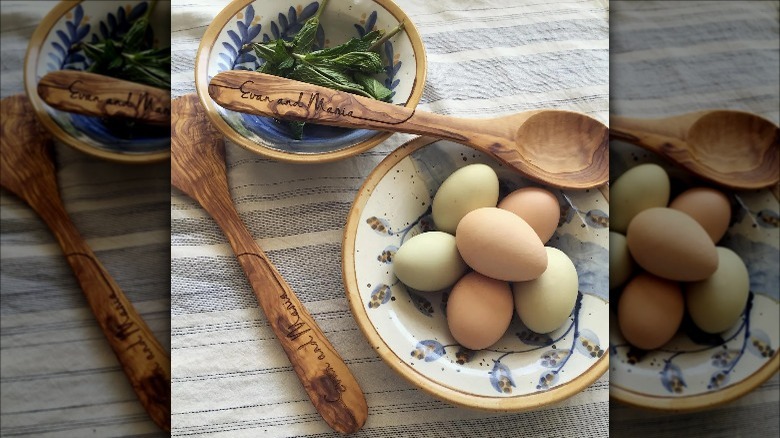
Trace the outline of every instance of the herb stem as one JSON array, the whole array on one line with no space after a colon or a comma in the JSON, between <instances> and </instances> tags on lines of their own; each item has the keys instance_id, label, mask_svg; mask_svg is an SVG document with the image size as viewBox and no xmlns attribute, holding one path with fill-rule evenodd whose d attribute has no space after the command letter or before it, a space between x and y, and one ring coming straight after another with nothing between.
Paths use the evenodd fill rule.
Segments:
<instances>
[{"instance_id":1,"label":"herb stem","mask_svg":"<svg viewBox=\"0 0 780 438\"><path fill-rule=\"evenodd\" d=\"M328 1L329 0L322 0L322 1L314 17L318 19L319 19L320 16L326 5Z\"/></svg>"},{"instance_id":2,"label":"herb stem","mask_svg":"<svg viewBox=\"0 0 780 438\"><path fill-rule=\"evenodd\" d=\"M371 45L368 50L371 51L375 51L383 45L387 41L398 33L404 29L404 20L398 26L389 32L385 34L378 40Z\"/></svg>"}]
</instances>

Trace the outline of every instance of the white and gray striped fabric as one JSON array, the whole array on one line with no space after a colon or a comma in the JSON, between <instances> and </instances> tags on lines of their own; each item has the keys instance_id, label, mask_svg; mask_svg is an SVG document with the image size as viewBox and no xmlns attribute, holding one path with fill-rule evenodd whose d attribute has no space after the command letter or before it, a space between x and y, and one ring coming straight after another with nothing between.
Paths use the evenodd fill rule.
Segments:
<instances>
[{"instance_id":1,"label":"white and gray striped fabric","mask_svg":"<svg viewBox=\"0 0 780 438\"><path fill-rule=\"evenodd\" d=\"M92 314L78 284L52 234L29 207L7 191L0 189L0 264L0 334L2 399L0 403L1 436L53 437L166 437L148 417L138 401ZM151 165L123 165L92 158L63 144L57 144L54 155L61 197L78 230L137 309L166 349L170 342L169 293L170 229L170 165L168 161ZM2 16L0 43L2 67L0 94L3 98L24 92L22 79L23 63L28 41L39 22L57 2L20 2L2 1L0 5Z\"/></svg>"},{"instance_id":2,"label":"white and gray striped fabric","mask_svg":"<svg viewBox=\"0 0 780 438\"><path fill-rule=\"evenodd\" d=\"M229 143L227 147L228 174L232 195L242 219L347 362L366 393L370 417L358 437L424 436L429 437L607 436L608 430L608 381L606 375L579 394L562 403L533 412L511 414L478 412L459 408L429 396L394 373L368 345L350 313L341 278L341 238L349 207L362 181L381 159L411 136L397 134L373 150L340 162L320 165L292 165L267 160ZM315 437L336 436L320 418L309 401L267 323L226 240L211 218L190 199L173 189L171 205L172 245L172 331L173 397L172 412L173 436L246 437ZM608 118L608 10L606 1L422 1L397 0L421 33L428 57L428 75L420 108L438 113L472 117L487 117L538 108L563 108L588 113L605 122ZM225 3L204 0L173 2L173 96L194 92L194 59L202 34Z\"/></svg>"},{"instance_id":3,"label":"white and gray striped fabric","mask_svg":"<svg viewBox=\"0 0 780 438\"><path fill-rule=\"evenodd\" d=\"M634 117L661 117L703 109L724 108L754 112L776 123L780 118L780 41L778 37L778 12L780 5L777 1L737 1L685 2L645 1L641 2L613 1L611 7L610 69L611 73L610 102L611 114ZM780 437L780 424L777 417L780 395L780 380L776 373L771 379L741 399L706 412L678 415L637 410L615 403L610 412L610 430L613 437L705 436L710 437Z\"/></svg>"}]
</instances>

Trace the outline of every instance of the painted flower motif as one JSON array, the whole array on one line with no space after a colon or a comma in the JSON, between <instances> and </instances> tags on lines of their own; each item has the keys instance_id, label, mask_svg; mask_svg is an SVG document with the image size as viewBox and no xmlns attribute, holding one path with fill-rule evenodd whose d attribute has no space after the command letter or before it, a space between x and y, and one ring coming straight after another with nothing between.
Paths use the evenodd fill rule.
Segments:
<instances>
[{"instance_id":1,"label":"painted flower motif","mask_svg":"<svg viewBox=\"0 0 780 438\"><path fill-rule=\"evenodd\" d=\"M584 329L580 331L575 344L575 349L579 352L586 356L594 358L599 358L604 354L604 350L600 346L598 336L592 331L588 329Z\"/></svg>"},{"instance_id":2,"label":"painted flower motif","mask_svg":"<svg viewBox=\"0 0 780 438\"><path fill-rule=\"evenodd\" d=\"M490 377L490 382L494 389L499 393L508 394L512 392L512 387L516 387L515 383L511 375L511 372L507 366L498 361L494 361L495 363L492 369L489 373Z\"/></svg>"},{"instance_id":3,"label":"painted flower motif","mask_svg":"<svg viewBox=\"0 0 780 438\"><path fill-rule=\"evenodd\" d=\"M561 350L555 349L546 351L542 354L540 359L540 363L543 367L550 368L556 368L560 367L563 360L570 355L571 351L567 349Z\"/></svg>"},{"instance_id":4,"label":"painted flower motif","mask_svg":"<svg viewBox=\"0 0 780 438\"><path fill-rule=\"evenodd\" d=\"M541 390L548 390L556 384L558 380L558 370L554 370L548 371L543 372L539 378L538 385L537 383L536 389Z\"/></svg>"},{"instance_id":5,"label":"painted flower motif","mask_svg":"<svg viewBox=\"0 0 780 438\"><path fill-rule=\"evenodd\" d=\"M417 310L425 316L432 317L434 310L432 305L430 301L426 298L407 289L408 293L413 304Z\"/></svg>"},{"instance_id":6,"label":"painted flower motif","mask_svg":"<svg viewBox=\"0 0 780 438\"><path fill-rule=\"evenodd\" d=\"M765 209L760 211L756 214L757 224L764 228L776 228L780 227L780 217L777 212L770 210Z\"/></svg>"},{"instance_id":7,"label":"painted flower motif","mask_svg":"<svg viewBox=\"0 0 780 438\"><path fill-rule=\"evenodd\" d=\"M372 290L368 307L372 309L378 307L383 304L385 304L390 300L392 296L392 292L390 286L384 284L380 284Z\"/></svg>"},{"instance_id":8,"label":"painted flower motif","mask_svg":"<svg viewBox=\"0 0 780 438\"><path fill-rule=\"evenodd\" d=\"M740 352L736 350L728 350L724 351L719 351L712 355L712 365L717 368L722 369L728 369L738 360L740 356Z\"/></svg>"},{"instance_id":9,"label":"painted flower motif","mask_svg":"<svg viewBox=\"0 0 780 438\"><path fill-rule=\"evenodd\" d=\"M683 374L680 368L669 360L667 360L664 369L660 372L661 376L661 382L664 388L669 392L678 394L682 393L684 389L687 385L684 379Z\"/></svg>"},{"instance_id":10,"label":"painted flower motif","mask_svg":"<svg viewBox=\"0 0 780 438\"><path fill-rule=\"evenodd\" d=\"M753 329L751 331L749 339L746 346L747 350L758 357L767 358L774 356L776 350L772 348L769 336L763 331L759 329Z\"/></svg>"},{"instance_id":11,"label":"painted flower motif","mask_svg":"<svg viewBox=\"0 0 780 438\"><path fill-rule=\"evenodd\" d=\"M474 357L475 351L461 346L455 354L456 358L456 363L462 365L468 362Z\"/></svg>"},{"instance_id":12,"label":"painted flower motif","mask_svg":"<svg viewBox=\"0 0 780 438\"><path fill-rule=\"evenodd\" d=\"M378 257L377 255L377 260L383 263L389 264L392 263L393 258L395 254L398 249L398 247L394 245L388 245L382 252Z\"/></svg>"},{"instance_id":13,"label":"painted flower motif","mask_svg":"<svg viewBox=\"0 0 780 438\"><path fill-rule=\"evenodd\" d=\"M384 235L392 235L393 233L388 222L384 218L380 218L373 216L366 219L366 222L371 228L373 230L379 234Z\"/></svg>"},{"instance_id":14,"label":"painted flower motif","mask_svg":"<svg viewBox=\"0 0 780 438\"><path fill-rule=\"evenodd\" d=\"M445 354L445 349L443 345L437 341L433 340L424 340L417 343L415 350L411 351L411 356L417 359L423 360L426 362L431 362L437 360Z\"/></svg>"},{"instance_id":15,"label":"painted flower motif","mask_svg":"<svg viewBox=\"0 0 780 438\"><path fill-rule=\"evenodd\" d=\"M542 334L536 333L528 329L519 332L515 335L524 343L528 345L539 346L545 346L552 345L553 341L551 337L547 334Z\"/></svg>"},{"instance_id":16,"label":"painted flower motif","mask_svg":"<svg viewBox=\"0 0 780 438\"><path fill-rule=\"evenodd\" d=\"M729 380L730 373L729 371L717 370L711 377L709 383L707 387L710 390L717 389L721 388L727 384Z\"/></svg>"},{"instance_id":17,"label":"painted flower motif","mask_svg":"<svg viewBox=\"0 0 780 438\"><path fill-rule=\"evenodd\" d=\"M587 212L585 216L585 220L588 225L595 228L605 228L609 227L609 216L604 212L598 209L594 209Z\"/></svg>"},{"instance_id":18,"label":"painted flower motif","mask_svg":"<svg viewBox=\"0 0 780 438\"><path fill-rule=\"evenodd\" d=\"M579 292L597 296L605 301L609 301L609 258L607 249L593 242L582 241L570 233L566 233L550 241L549 245L555 247L570 256L578 274Z\"/></svg>"}]
</instances>

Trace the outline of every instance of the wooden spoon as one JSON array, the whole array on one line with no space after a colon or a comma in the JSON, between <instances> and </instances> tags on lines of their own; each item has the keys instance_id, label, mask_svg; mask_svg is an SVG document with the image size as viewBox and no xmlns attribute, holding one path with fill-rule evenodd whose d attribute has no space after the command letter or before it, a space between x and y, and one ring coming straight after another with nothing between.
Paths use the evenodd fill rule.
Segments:
<instances>
[{"instance_id":1,"label":"wooden spoon","mask_svg":"<svg viewBox=\"0 0 780 438\"><path fill-rule=\"evenodd\" d=\"M72 70L58 70L47 74L38 82L37 91L42 100L52 107L64 111L93 116L130 118L152 124L165 125L170 124L170 91L137 83L88 72Z\"/></svg>"},{"instance_id":2,"label":"wooden spoon","mask_svg":"<svg viewBox=\"0 0 780 438\"><path fill-rule=\"evenodd\" d=\"M780 157L780 129L771 122L751 113L727 110L708 110L659 119L640 119L614 116L610 117L610 136L615 139L635 144L658 154L701 177L724 186L745 189L761 188L776 184L779 179Z\"/></svg>"},{"instance_id":3,"label":"wooden spoon","mask_svg":"<svg viewBox=\"0 0 780 438\"><path fill-rule=\"evenodd\" d=\"M217 74L211 81L208 88L209 95L221 106L236 111L344 127L372 129L428 135L458 142L488 153L531 178L559 188L590 188L604 184L608 179L608 131L605 125L584 114L559 110L536 110L498 118L484 119L455 118L382 102L372 99L292 80L256 72L240 71L227 71Z\"/></svg>"},{"instance_id":4,"label":"wooden spoon","mask_svg":"<svg viewBox=\"0 0 780 438\"><path fill-rule=\"evenodd\" d=\"M226 235L273 330L316 409L331 428L342 433L352 433L360 429L367 418L367 405L362 390L344 362L300 301L255 241L240 219L233 205L227 183L223 137L210 123L195 93L174 99L172 103L171 173L173 185L197 201L214 219Z\"/></svg>"},{"instance_id":5,"label":"wooden spoon","mask_svg":"<svg viewBox=\"0 0 780 438\"><path fill-rule=\"evenodd\" d=\"M16 95L0 100L1 128L0 149L0 185L13 193L30 205L51 229L66 257L106 338L111 346L141 403L155 423L166 431L170 431L170 359L142 318L84 241L72 223L60 199L53 164L50 157L50 141L48 135L37 124L32 106L24 95Z\"/></svg>"}]
</instances>

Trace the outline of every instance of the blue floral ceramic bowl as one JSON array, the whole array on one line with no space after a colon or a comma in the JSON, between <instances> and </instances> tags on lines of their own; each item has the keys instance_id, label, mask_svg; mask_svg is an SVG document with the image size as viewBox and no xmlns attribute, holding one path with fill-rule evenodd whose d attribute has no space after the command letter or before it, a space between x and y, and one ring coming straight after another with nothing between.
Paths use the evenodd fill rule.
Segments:
<instances>
[{"instance_id":1,"label":"blue floral ceramic bowl","mask_svg":"<svg viewBox=\"0 0 780 438\"><path fill-rule=\"evenodd\" d=\"M778 350L780 343L779 301L780 287L780 220L777 194L768 189L745 191L724 191L732 201L732 218L726 235L719 245L728 247L738 254L746 264L750 279L750 291L748 305L738 322L730 329L718 335L708 335L697 330L693 324L686 321L676 337L660 349L646 352L633 349L621 336L616 324L612 324L610 336L610 396L618 400L646 408L673 410L691 410L707 408L730 401L747 393L777 372L780 361ZM634 165L650 162L658 164L666 169L672 182L672 196L689 187L706 184L655 155L632 145L614 142L610 147L610 170L613 181ZM613 291L612 302L617 303L617 291Z\"/></svg>"},{"instance_id":2,"label":"blue floral ceramic bowl","mask_svg":"<svg viewBox=\"0 0 780 438\"><path fill-rule=\"evenodd\" d=\"M390 133L306 124L302 140L295 140L287 126L269 118L228 110L217 105L208 94L208 83L215 74L227 70L255 70L264 62L251 51L241 50L244 45L251 42L262 42L281 38L290 39L298 32L306 20L315 14L320 5L320 1L298 3L292 2L256 0L234 0L214 20L202 38L196 61L195 75L196 89L211 121L228 139L253 152L279 160L297 162L317 162L330 161L354 155L372 147L389 137ZM406 29L387 41L380 50L385 71L375 76L393 91L392 102L409 107L416 106L422 94L426 69L425 56L421 38L413 24L400 8L389 0L334 0L328 2L320 18L321 26L314 44L319 47L330 47L360 36L374 29L390 31L403 21Z\"/></svg>"},{"instance_id":3,"label":"blue floral ceramic bowl","mask_svg":"<svg viewBox=\"0 0 780 438\"><path fill-rule=\"evenodd\" d=\"M149 162L167 159L170 155L170 133L168 129L136 130L131 138L115 129L100 117L86 116L54 109L42 101L37 92L37 83L48 72L65 69L85 70L92 61L73 46L81 42L93 42L110 36L124 33L131 25L134 19L144 14L150 6L150 2L134 0L110 1L85 0L81 1L62 1L44 18L31 37L26 57L24 78L26 91L41 122L57 139L86 153L111 160L129 162ZM170 46L170 2L160 0L156 5L150 17L155 37L155 44L161 47Z\"/></svg>"},{"instance_id":4,"label":"blue floral ceramic bowl","mask_svg":"<svg viewBox=\"0 0 780 438\"><path fill-rule=\"evenodd\" d=\"M474 163L487 163L498 173L502 196L517 188L535 184L489 157L464 146L450 142L418 138L395 150L370 174L357 196L349 216L343 241L343 275L350 306L358 324L372 346L391 368L425 391L455 404L489 410L514 411L534 408L562 400L581 391L604 373L608 366L609 307L608 288L608 202L599 190L561 190L545 187L557 195L561 208L559 227L547 245L559 248L573 260L579 276L579 294L568 322L550 334L537 334L524 327L515 314L508 331L500 341L489 349L474 351L463 348L450 335L444 312L448 291L422 293L407 288L393 275L392 256L402 243L421 232L432 229L431 199L445 178L458 168Z\"/></svg>"}]
</instances>

